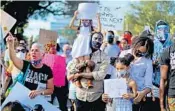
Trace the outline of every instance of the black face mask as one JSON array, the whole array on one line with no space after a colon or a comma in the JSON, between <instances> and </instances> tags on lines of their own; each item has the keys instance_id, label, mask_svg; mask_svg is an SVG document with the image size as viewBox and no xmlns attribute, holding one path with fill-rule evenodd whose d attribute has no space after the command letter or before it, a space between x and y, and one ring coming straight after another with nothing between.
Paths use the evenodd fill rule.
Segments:
<instances>
[{"instance_id":1,"label":"black face mask","mask_svg":"<svg viewBox=\"0 0 175 111\"><path fill-rule=\"evenodd\" d=\"M109 44L112 44L113 42L113 38L109 38L108 41Z\"/></svg>"},{"instance_id":2,"label":"black face mask","mask_svg":"<svg viewBox=\"0 0 175 111\"><path fill-rule=\"evenodd\" d=\"M144 53L138 50L135 52L135 55L138 57L145 57L147 54L147 52L144 52Z\"/></svg>"},{"instance_id":3,"label":"black face mask","mask_svg":"<svg viewBox=\"0 0 175 111\"><path fill-rule=\"evenodd\" d=\"M114 41L114 36L110 34L107 34L106 37L109 44L112 44Z\"/></svg>"},{"instance_id":4,"label":"black face mask","mask_svg":"<svg viewBox=\"0 0 175 111\"><path fill-rule=\"evenodd\" d=\"M100 49L101 45L101 43L96 41L92 41L92 48L96 49L96 50Z\"/></svg>"}]
</instances>

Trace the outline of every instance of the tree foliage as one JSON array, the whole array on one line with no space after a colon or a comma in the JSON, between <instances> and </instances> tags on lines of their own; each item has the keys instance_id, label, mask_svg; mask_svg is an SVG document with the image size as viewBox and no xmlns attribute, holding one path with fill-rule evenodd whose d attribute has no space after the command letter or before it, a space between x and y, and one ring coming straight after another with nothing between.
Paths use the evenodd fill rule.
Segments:
<instances>
[{"instance_id":1,"label":"tree foliage","mask_svg":"<svg viewBox=\"0 0 175 111\"><path fill-rule=\"evenodd\" d=\"M23 29L26 25L28 22L29 17L33 16L35 20L36 19L39 17L43 19L46 19L49 14L52 14L56 16L60 16L73 15L73 13L76 9L77 8L79 3L84 2L86 1L71 1L65 0L67 1L1 1L1 9L2 9L8 13L12 16L17 19L17 23L15 25L12 29L11 32L14 32L16 28L17 29L17 33L23 33Z\"/></svg>"},{"instance_id":2,"label":"tree foliage","mask_svg":"<svg viewBox=\"0 0 175 111\"><path fill-rule=\"evenodd\" d=\"M132 12L128 12L125 21L125 30L129 30L133 32L133 33L138 35L139 33L143 31L145 25L150 26L151 30L154 31L155 29L155 25L158 20L164 20L169 23L169 24L171 28L171 32L172 34L175 30L175 25L174 27L175 21L175 2L173 1L141 1L138 3L132 4L130 5L131 7Z\"/></svg>"}]
</instances>

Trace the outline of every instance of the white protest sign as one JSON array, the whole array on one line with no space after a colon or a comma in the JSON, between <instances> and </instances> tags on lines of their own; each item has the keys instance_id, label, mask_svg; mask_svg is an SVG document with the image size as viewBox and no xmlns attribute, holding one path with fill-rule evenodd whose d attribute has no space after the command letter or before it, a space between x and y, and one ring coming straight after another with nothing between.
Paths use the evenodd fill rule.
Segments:
<instances>
[{"instance_id":1,"label":"white protest sign","mask_svg":"<svg viewBox=\"0 0 175 111\"><path fill-rule=\"evenodd\" d=\"M36 90L45 90L46 88L46 84L38 82L38 86ZM42 97L44 97L47 101L51 101L51 95L42 95Z\"/></svg>"},{"instance_id":2,"label":"white protest sign","mask_svg":"<svg viewBox=\"0 0 175 111\"><path fill-rule=\"evenodd\" d=\"M96 14L98 10L98 4L96 3L80 3L78 7L78 18L81 19L94 19L96 16Z\"/></svg>"},{"instance_id":3,"label":"white protest sign","mask_svg":"<svg viewBox=\"0 0 175 111\"><path fill-rule=\"evenodd\" d=\"M119 79L108 79L104 80L104 93L109 95L110 98L118 98L122 97L122 95L127 93L127 88L126 79L121 78Z\"/></svg>"},{"instance_id":4,"label":"white protest sign","mask_svg":"<svg viewBox=\"0 0 175 111\"><path fill-rule=\"evenodd\" d=\"M16 19L14 18L10 15L4 11L0 9L0 25L2 26L3 38L4 38L14 25L16 23Z\"/></svg>"},{"instance_id":5,"label":"white protest sign","mask_svg":"<svg viewBox=\"0 0 175 111\"><path fill-rule=\"evenodd\" d=\"M2 105L2 109L8 102L12 102L17 101L21 103L23 105L28 106L28 108L35 108L33 107L37 104L43 105L42 106L44 109L44 111L61 111L55 106L54 106L45 100L44 97L40 96L35 97L34 99L30 99L29 96L29 94L30 90L21 84L20 83L16 83L16 84L11 91L9 95L3 103Z\"/></svg>"},{"instance_id":6,"label":"white protest sign","mask_svg":"<svg viewBox=\"0 0 175 111\"><path fill-rule=\"evenodd\" d=\"M112 6L114 7L104 5L100 5L99 8L100 17L103 29L112 30L123 30L124 20L124 8L121 6Z\"/></svg>"},{"instance_id":7,"label":"white protest sign","mask_svg":"<svg viewBox=\"0 0 175 111\"><path fill-rule=\"evenodd\" d=\"M144 30L151 31L150 26L146 26L145 25Z\"/></svg>"}]
</instances>

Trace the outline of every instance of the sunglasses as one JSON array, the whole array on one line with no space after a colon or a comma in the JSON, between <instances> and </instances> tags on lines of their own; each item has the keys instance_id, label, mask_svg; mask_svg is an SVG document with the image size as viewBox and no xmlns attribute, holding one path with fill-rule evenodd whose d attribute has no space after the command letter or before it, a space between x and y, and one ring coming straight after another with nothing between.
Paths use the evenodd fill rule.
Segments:
<instances>
[{"instance_id":1,"label":"sunglasses","mask_svg":"<svg viewBox=\"0 0 175 111\"><path fill-rule=\"evenodd\" d=\"M21 52L25 53L27 51L24 49L16 49L16 53Z\"/></svg>"}]
</instances>

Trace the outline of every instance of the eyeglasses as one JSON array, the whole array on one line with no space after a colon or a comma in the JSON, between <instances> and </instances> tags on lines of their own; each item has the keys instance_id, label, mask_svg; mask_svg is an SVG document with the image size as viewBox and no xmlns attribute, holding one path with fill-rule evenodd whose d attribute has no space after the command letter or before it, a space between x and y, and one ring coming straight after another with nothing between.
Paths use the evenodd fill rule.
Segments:
<instances>
[{"instance_id":1,"label":"eyeglasses","mask_svg":"<svg viewBox=\"0 0 175 111\"><path fill-rule=\"evenodd\" d=\"M27 44L23 43L19 43L19 45L22 45L23 46Z\"/></svg>"}]
</instances>

